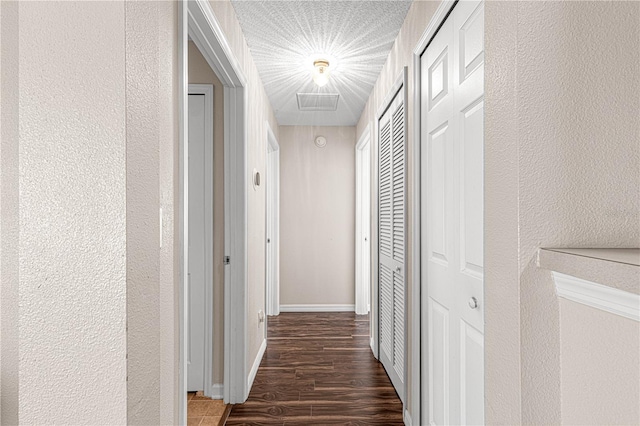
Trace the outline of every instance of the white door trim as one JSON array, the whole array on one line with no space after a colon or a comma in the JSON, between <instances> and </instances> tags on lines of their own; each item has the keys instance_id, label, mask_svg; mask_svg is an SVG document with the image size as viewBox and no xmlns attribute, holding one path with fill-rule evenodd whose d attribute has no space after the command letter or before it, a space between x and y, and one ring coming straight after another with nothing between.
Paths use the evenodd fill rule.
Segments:
<instances>
[{"instance_id":1,"label":"white door trim","mask_svg":"<svg viewBox=\"0 0 640 426\"><path fill-rule=\"evenodd\" d=\"M419 373L420 380L412 380L410 417L413 421L413 425L418 426L428 419L428 407L421 407L421 395L422 389L429 389L422 386L422 381L427 379L428 369L421 369L421 356L428 353L428 341L421 341L422 328L427 326L426 311L422 313L421 304L421 220L421 81L421 56L437 32L451 12L458 0L443 0L425 30L413 51L413 131L412 146L413 158L411 179L413 183L411 197L413 201L410 224L412 231L412 258L411 277L413 297L411 306L413 314L411 340L421 344L413 346L411 370Z\"/></svg>"},{"instance_id":2,"label":"white door trim","mask_svg":"<svg viewBox=\"0 0 640 426\"><path fill-rule=\"evenodd\" d=\"M356 244L355 251L356 249L355 257L356 261L355 266L355 310L356 314L367 314L370 303L363 279L363 252L364 248L363 241L363 234L366 235L371 231L365 233L363 221L362 219L364 206L362 204L362 191L363 181L362 170L364 161L370 162L371 158L365 158L363 150L370 142L370 125L367 125L358 142L355 148L356 160L356 231L355 238Z\"/></svg>"},{"instance_id":3,"label":"white door trim","mask_svg":"<svg viewBox=\"0 0 640 426\"><path fill-rule=\"evenodd\" d=\"M205 259L213 259L213 187L214 183L213 164L214 160L213 133L213 121L214 89L212 84L188 84L188 95L205 95L205 143L204 147L205 157L205 193L208 197L205 201ZM210 397L214 396L213 368L213 262L205 262L205 325L204 329L205 333L204 346L205 350L204 361L204 395Z\"/></svg>"},{"instance_id":4,"label":"white door trim","mask_svg":"<svg viewBox=\"0 0 640 426\"><path fill-rule=\"evenodd\" d=\"M247 167L246 163L247 141L247 106L246 79L207 0L182 0L179 9L179 71L180 91L179 95L180 165L179 199L180 265L180 353L178 398L180 423L186 424L186 347L185 340L188 310L186 292L188 253L185 243L188 229L187 211L188 203L188 130L186 125L188 118L187 104L188 88L188 39L192 39L224 86L224 118L225 254L231 258L231 263L225 266L224 335L224 399L226 403L240 403L246 400L248 392L247 384L248 370L246 361L247 261Z\"/></svg>"},{"instance_id":5,"label":"white door trim","mask_svg":"<svg viewBox=\"0 0 640 426\"><path fill-rule=\"evenodd\" d=\"M271 268L267 267L267 270L271 277L267 276L266 281L266 314L272 316L280 314L279 296L279 209L280 181L279 177L280 167L279 163L280 157L279 145L268 121L266 121L267 137L267 197L272 197L271 203L272 211L268 211L267 219L273 222L267 225L267 230L272 229L272 235L268 236L271 240L267 248L267 253L272 250L273 262ZM272 187L273 191L268 189ZM269 256L267 256L267 261L269 260Z\"/></svg>"}]
</instances>

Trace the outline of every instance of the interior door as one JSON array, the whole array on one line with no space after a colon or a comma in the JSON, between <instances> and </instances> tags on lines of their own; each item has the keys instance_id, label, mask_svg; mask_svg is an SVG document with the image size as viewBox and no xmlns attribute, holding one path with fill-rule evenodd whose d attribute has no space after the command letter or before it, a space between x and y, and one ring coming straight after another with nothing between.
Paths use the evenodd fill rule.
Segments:
<instances>
[{"instance_id":1,"label":"interior door","mask_svg":"<svg viewBox=\"0 0 640 426\"><path fill-rule=\"evenodd\" d=\"M188 286L189 308L187 370L187 383L188 391L204 391L205 325L205 201L205 96L190 94L188 108L189 183L188 246L189 251L188 264Z\"/></svg>"},{"instance_id":2,"label":"interior door","mask_svg":"<svg viewBox=\"0 0 640 426\"><path fill-rule=\"evenodd\" d=\"M367 305L366 311L370 312L371 276L371 245L370 241L371 211L370 207L371 203L371 152L369 141L362 149L362 173L361 192L362 198L361 202L362 210L362 214L361 218L362 222L362 280L365 291L364 297Z\"/></svg>"},{"instance_id":3,"label":"interior door","mask_svg":"<svg viewBox=\"0 0 640 426\"><path fill-rule=\"evenodd\" d=\"M278 224L279 160L279 150L274 150L269 144L267 158L267 172L266 187L267 195L266 199L267 225L266 267L267 291L267 301L266 305L267 315L279 315L278 268L278 239L279 235Z\"/></svg>"},{"instance_id":4,"label":"interior door","mask_svg":"<svg viewBox=\"0 0 640 426\"><path fill-rule=\"evenodd\" d=\"M423 352L427 358L422 370L427 374L423 381L424 407L428 407L428 419L422 419L430 424L484 424L484 368L483 231L483 120L484 48L483 2L469 1L457 4L421 57L421 180L422 248L421 271L423 319Z\"/></svg>"},{"instance_id":5,"label":"interior door","mask_svg":"<svg viewBox=\"0 0 640 426\"><path fill-rule=\"evenodd\" d=\"M400 398L404 403L405 318L405 165L405 117L403 91L401 89L395 97L390 106L379 121L379 284L379 358L391 380Z\"/></svg>"}]
</instances>

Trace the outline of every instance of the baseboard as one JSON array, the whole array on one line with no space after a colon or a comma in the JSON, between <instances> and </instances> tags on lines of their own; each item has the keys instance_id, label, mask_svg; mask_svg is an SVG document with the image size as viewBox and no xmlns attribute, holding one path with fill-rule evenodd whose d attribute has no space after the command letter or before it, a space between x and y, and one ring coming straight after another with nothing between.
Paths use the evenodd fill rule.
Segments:
<instances>
[{"instance_id":1,"label":"baseboard","mask_svg":"<svg viewBox=\"0 0 640 426\"><path fill-rule=\"evenodd\" d=\"M223 384L219 383L221 384L212 384L211 387L211 394L209 397L212 399L223 399L224 395L224 388Z\"/></svg>"},{"instance_id":2,"label":"baseboard","mask_svg":"<svg viewBox=\"0 0 640 426\"><path fill-rule=\"evenodd\" d=\"M257 373L259 367L267 347L267 342L265 338L261 345L247 379L247 395L251 389Z\"/></svg>"},{"instance_id":3,"label":"baseboard","mask_svg":"<svg viewBox=\"0 0 640 426\"><path fill-rule=\"evenodd\" d=\"M280 312L355 312L355 305L351 304L348 305L344 304L291 304L287 305L280 305Z\"/></svg>"}]
</instances>

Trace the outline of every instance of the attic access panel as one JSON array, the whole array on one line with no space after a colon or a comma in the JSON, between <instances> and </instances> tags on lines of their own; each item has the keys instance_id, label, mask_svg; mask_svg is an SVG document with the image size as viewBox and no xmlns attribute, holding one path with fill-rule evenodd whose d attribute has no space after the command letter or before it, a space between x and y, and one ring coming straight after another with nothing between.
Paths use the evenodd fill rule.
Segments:
<instances>
[{"instance_id":1,"label":"attic access panel","mask_svg":"<svg viewBox=\"0 0 640 426\"><path fill-rule=\"evenodd\" d=\"M338 94L314 93L296 93L297 98L298 108L301 111L336 111L340 95Z\"/></svg>"}]
</instances>

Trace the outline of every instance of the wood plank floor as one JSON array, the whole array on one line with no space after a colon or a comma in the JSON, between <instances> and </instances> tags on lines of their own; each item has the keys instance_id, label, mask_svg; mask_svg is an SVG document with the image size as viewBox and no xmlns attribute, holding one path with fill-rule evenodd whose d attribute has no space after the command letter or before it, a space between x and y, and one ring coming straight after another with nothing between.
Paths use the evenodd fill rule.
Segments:
<instances>
[{"instance_id":1,"label":"wood plank floor","mask_svg":"<svg viewBox=\"0 0 640 426\"><path fill-rule=\"evenodd\" d=\"M247 402L233 406L226 425L371 425L375 424L402 425L402 405L382 365L373 357L369 345L369 316L357 316L353 313L284 313L268 319L268 345Z\"/></svg>"}]
</instances>

